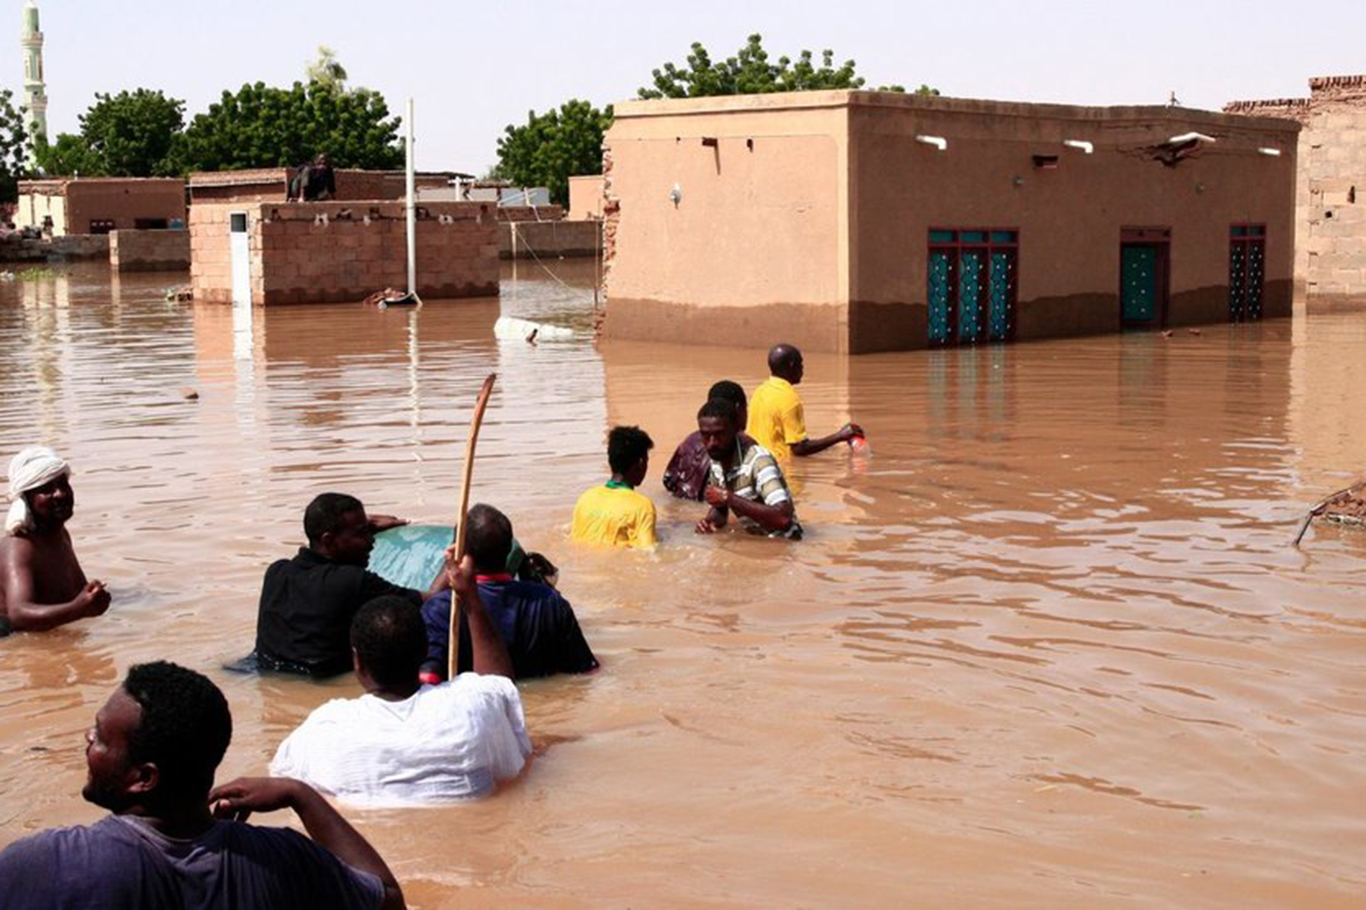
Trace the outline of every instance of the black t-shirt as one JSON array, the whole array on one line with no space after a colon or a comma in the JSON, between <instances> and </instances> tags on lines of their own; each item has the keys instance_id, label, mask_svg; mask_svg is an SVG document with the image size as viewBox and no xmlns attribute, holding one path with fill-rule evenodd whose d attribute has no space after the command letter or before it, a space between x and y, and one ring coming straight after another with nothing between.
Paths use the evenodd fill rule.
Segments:
<instances>
[{"instance_id":1,"label":"black t-shirt","mask_svg":"<svg viewBox=\"0 0 1366 910\"><path fill-rule=\"evenodd\" d=\"M258 614L256 650L268 663L296 664L311 675L323 676L339 674L351 669L349 630L354 616L364 604L381 595L394 594L420 606L424 598L420 592L396 586L361 567L336 563L303 546L294 558L275 562L265 572Z\"/></svg>"},{"instance_id":2,"label":"black t-shirt","mask_svg":"<svg viewBox=\"0 0 1366 910\"><path fill-rule=\"evenodd\" d=\"M385 894L378 876L351 867L305 836L291 830L219 820L198 838L179 840L166 837L141 820L126 816L109 816L92 826L54 829L14 843L0 853L0 905L9 910L68 908L75 910L145 910L149 908L182 908L186 910L269 910L273 908L326 907L342 910L380 907Z\"/></svg>"}]
</instances>

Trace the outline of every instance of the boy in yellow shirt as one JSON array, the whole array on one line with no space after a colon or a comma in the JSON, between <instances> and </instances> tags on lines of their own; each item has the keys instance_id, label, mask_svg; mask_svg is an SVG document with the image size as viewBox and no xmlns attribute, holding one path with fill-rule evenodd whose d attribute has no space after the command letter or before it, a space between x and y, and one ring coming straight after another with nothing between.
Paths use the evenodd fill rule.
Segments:
<instances>
[{"instance_id":1,"label":"boy in yellow shirt","mask_svg":"<svg viewBox=\"0 0 1366 910\"><path fill-rule=\"evenodd\" d=\"M610 431L608 445L608 458L613 477L604 485L593 487L580 496L574 508L571 539L579 542L653 550L657 543L655 531L656 517L654 504L650 499L634 490L644 479L648 471L649 451L653 446L652 440L644 431L634 426L617 426Z\"/></svg>"},{"instance_id":2,"label":"boy in yellow shirt","mask_svg":"<svg viewBox=\"0 0 1366 910\"><path fill-rule=\"evenodd\" d=\"M803 456L814 455L841 442L847 442L865 435L861 427L852 423L847 424L831 435L813 440L808 438L805 424L803 402L794 387L802 381L804 366L801 352L791 344L777 344L769 351L768 362L771 376L755 390L750 401L746 433L778 459L789 459L792 455Z\"/></svg>"}]
</instances>

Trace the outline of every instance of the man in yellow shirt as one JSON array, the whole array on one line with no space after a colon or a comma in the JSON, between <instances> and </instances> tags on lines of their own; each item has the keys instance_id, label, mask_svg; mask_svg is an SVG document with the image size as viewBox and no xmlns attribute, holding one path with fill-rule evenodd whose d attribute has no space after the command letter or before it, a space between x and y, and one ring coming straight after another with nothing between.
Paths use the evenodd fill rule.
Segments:
<instances>
[{"instance_id":1,"label":"man in yellow shirt","mask_svg":"<svg viewBox=\"0 0 1366 910\"><path fill-rule=\"evenodd\" d=\"M801 352L793 345L780 343L769 350L768 361L771 376L755 390L750 400L747 433L761 446L780 459L813 455L842 442L847 442L865 435L861 427L852 423L846 424L833 434L813 440L808 438L802 401L794 387L802 381L804 366Z\"/></svg>"},{"instance_id":2,"label":"man in yellow shirt","mask_svg":"<svg viewBox=\"0 0 1366 910\"><path fill-rule=\"evenodd\" d=\"M574 509L571 539L579 542L653 550L657 543L655 531L656 517L654 504L650 499L634 490L644 479L648 471L649 451L654 445L647 433L635 426L617 426L610 431L608 445L608 459L613 475L605 485L591 488L580 496Z\"/></svg>"}]
</instances>

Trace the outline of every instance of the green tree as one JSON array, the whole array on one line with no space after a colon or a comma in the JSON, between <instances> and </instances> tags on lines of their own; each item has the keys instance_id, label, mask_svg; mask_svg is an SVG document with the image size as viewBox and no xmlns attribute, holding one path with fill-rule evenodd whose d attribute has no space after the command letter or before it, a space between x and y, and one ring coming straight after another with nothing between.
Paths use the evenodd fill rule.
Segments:
<instances>
[{"instance_id":1,"label":"green tree","mask_svg":"<svg viewBox=\"0 0 1366 910\"><path fill-rule=\"evenodd\" d=\"M173 174L176 166L168 157L183 126L184 101L166 97L162 92L140 88L133 92L123 91L117 95L97 94L95 103L80 117L80 134L59 134L55 143L35 142L35 161L47 176L69 176L75 174L94 176L142 177Z\"/></svg>"},{"instance_id":2,"label":"green tree","mask_svg":"<svg viewBox=\"0 0 1366 910\"><path fill-rule=\"evenodd\" d=\"M762 44L762 35L753 34L735 56L715 62L701 43L694 43L683 68L669 61L652 72L652 87L640 87L637 95L643 99L675 98L835 89L860 89L866 81L856 74L856 61L849 60L836 67L832 50L822 50L820 65L815 64L813 52L802 50L796 60L783 56L773 63ZM901 85L879 86L880 91L906 91ZM919 94L939 94L936 90L922 84Z\"/></svg>"},{"instance_id":3,"label":"green tree","mask_svg":"<svg viewBox=\"0 0 1366 910\"><path fill-rule=\"evenodd\" d=\"M45 137L37 137L34 143L34 161L40 171L47 177L92 176L106 176L102 163L82 136L63 133L58 135L56 142L50 144Z\"/></svg>"},{"instance_id":4,"label":"green tree","mask_svg":"<svg viewBox=\"0 0 1366 910\"><path fill-rule=\"evenodd\" d=\"M574 99L540 115L530 111L525 126L509 125L498 142L499 161L495 171L498 176L520 186L545 186L549 188L552 201L561 205L568 204L568 177L575 175L602 173L602 136L612 122L612 106L599 110L586 101Z\"/></svg>"},{"instance_id":5,"label":"green tree","mask_svg":"<svg viewBox=\"0 0 1366 910\"><path fill-rule=\"evenodd\" d=\"M26 160L28 138L23 109L12 104L13 93L7 89L0 89L0 203L9 203L17 200L17 182L27 176L28 170Z\"/></svg>"},{"instance_id":6,"label":"green tree","mask_svg":"<svg viewBox=\"0 0 1366 910\"><path fill-rule=\"evenodd\" d=\"M297 83L287 90L258 83L245 85L235 94L225 91L220 100L203 113L195 116L182 135L175 154L180 170L225 170L298 165L325 151L336 167L379 169L392 169L401 166L404 157L397 136L400 118L390 117L383 95L365 88L339 92L321 82Z\"/></svg>"},{"instance_id":7,"label":"green tree","mask_svg":"<svg viewBox=\"0 0 1366 910\"><path fill-rule=\"evenodd\" d=\"M337 59L334 50L321 44L318 48L318 58L306 66L306 76L309 82L315 82L326 87L335 92L345 92L345 83L348 77L347 72Z\"/></svg>"}]
</instances>

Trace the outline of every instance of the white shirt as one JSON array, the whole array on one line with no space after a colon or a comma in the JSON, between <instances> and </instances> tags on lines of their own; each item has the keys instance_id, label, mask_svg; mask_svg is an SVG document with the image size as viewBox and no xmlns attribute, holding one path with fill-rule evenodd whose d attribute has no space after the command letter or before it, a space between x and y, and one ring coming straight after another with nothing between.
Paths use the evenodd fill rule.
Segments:
<instances>
[{"instance_id":1,"label":"white shirt","mask_svg":"<svg viewBox=\"0 0 1366 910\"><path fill-rule=\"evenodd\" d=\"M532 751L519 696L513 681L500 676L464 673L453 682L425 686L405 701L387 701L370 694L353 699L333 699L318 708L282 742L269 768L273 775L295 777L350 804L377 807L395 807L439 803L487 795L498 781L515 777Z\"/></svg>"}]
</instances>

